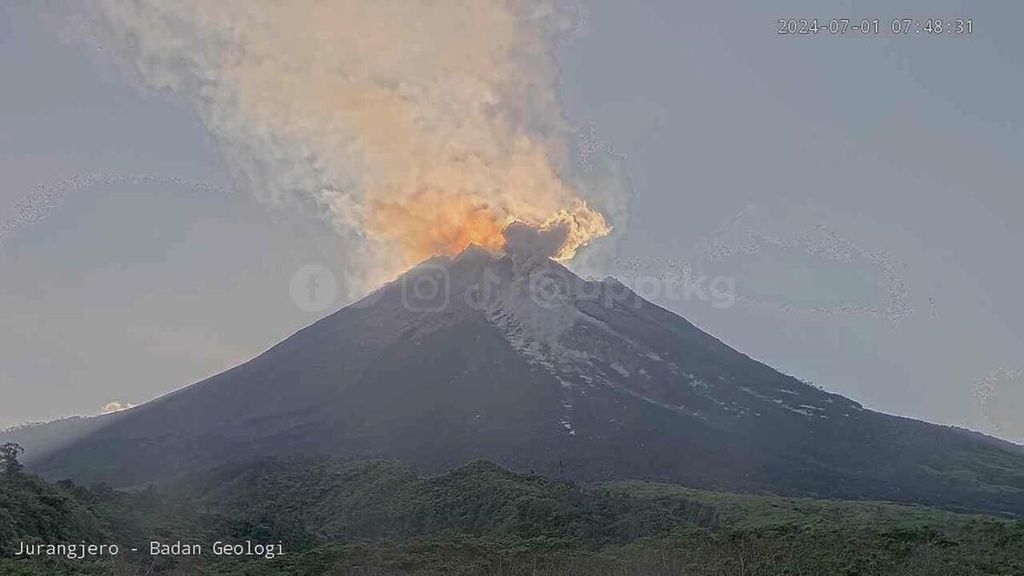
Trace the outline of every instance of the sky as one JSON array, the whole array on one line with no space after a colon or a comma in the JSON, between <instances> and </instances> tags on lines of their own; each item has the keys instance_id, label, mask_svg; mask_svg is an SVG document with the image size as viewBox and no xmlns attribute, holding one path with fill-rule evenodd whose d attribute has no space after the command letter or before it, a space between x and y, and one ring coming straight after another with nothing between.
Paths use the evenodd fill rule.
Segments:
<instances>
[{"instance_id":1,"label":"sky","mask_svg":"<svg viewBox=\"0 0 1024 576\"><path fill-rule=\"evenodd\" d=\"M1014 26L1024 15L1020 2L905 1L896 15L888 2L673 2L587 1L578 32L554 49L563 111L587 142L621 157L630 184L629 221L619 226L618 253L605 270L739 350L792 375L859 401L871 408L1024 440L1024 319L1021 216L1024 212L1024 84L1018 63L1024 41ZM235 180L198 112L178 95L142 86L94 36L74 3L0 3L0 416L0 426L99 412L113 404L139 404L242 362L346 303L344 297L306 307L294 296L294 277L311 266L326 269L344 283L349 251L328 222L297 208L261 202ZM898 17L973 18L971 37L786 37L776 34L778 18L879 18L883 29ZM724 279L735 297L724 302L666 288L666 283Z\"/></svg>"}]
</instances>

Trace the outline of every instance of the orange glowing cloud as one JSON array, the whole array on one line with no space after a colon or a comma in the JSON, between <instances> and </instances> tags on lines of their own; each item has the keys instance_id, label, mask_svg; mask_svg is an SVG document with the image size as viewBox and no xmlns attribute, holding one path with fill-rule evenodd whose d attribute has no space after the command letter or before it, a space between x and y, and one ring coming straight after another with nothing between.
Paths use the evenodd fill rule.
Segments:
<instances>
[{"instance_id":1,"label":"orange glowing cloud","mask_svg":"<svg viewBox=\"0 0 1024 576\"><path fill-rule=\"evenodd\" d=\"M98 5L114 45L149 85L181 94L194 105L219 143L236 182L261 198L320 208L346 242L349 282L367 289L436 254L454 254L473 243L496 251L504 247L502 232L513 220L540 229L556 226L565 230L565 243L554 257L571 259L583 245L611 231L605 217L587 202L606 208L614 203L604 191L589 191L566 177L574 131L563 116L557 92L557 68L551 53L552 41L567 28L566 16L553 0L340 0L295 4L273 0L102 0Z\"/></svg>"},{"instance_id":2,"label":"orange glowing cloud","mask_svg":"<svg viewBox=\"0 0 1024 576\"><path fill-rule=\"evenodd\" d=\"M379 202L373 206L366 227L367 232L393 244L395 250L403 255L406 265L412 265L435 255L456 255L471 244L496 252L504 250L506 239L502 232L514 221L539 229L562 227L566 230L564 243L552 253L557 260L570 260L579 249L593 240L609 233L610 228L601 214L591 209L582 201L577 201L569 208L559 210L546 219L540 220L519 215L509 210L490 206L476 198L430 190L399 202Z\"/></svg>"},{"instance_id":3,"label":"orange glowing cloud","mask_svg":"<svg viewBox=\"0 0 1024 576\"><path fill-rule=\"evenodd\" d=\"M396 250L402 254L407 265L416 263L438 254L457 254L472 243L493 250L501 250L503 242L501 231L506 223L502 215L484 205L475 202L472 198L435 191L428 191L401 202L383 201L373 205L366 227L369 233L392 243Z\"/></svg>"}]
</instances>

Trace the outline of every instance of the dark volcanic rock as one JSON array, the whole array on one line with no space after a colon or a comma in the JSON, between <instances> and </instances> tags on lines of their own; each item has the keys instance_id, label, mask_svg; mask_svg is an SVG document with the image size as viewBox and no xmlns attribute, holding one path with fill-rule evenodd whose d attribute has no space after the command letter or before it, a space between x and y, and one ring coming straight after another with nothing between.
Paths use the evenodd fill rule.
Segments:
<instances>
[{"instance_id":1,"label":"dark volcanic rock","mask_svg":"<svg viewBox=\"0 0 1024 576\"><path fill-rule=\"evenodd\" d=\"M434 258L365 299L306 328L251 361L155 401L109 418L81 439L32 462L46 476L125 486L160 480L228 461L269 454L324 454L354 459L395 458L427 471L441 471L480 457L514 469L585 481L637 478L682 482L693 486L831 497L886 499L1016 514L1024 514L1024 448L966 431L868 411L849 399L819 390L735 351L678 316L645 301L614 280L584 281L551 260L499 257L473 247L455 259Z\"/></svg>"}]
</instances>

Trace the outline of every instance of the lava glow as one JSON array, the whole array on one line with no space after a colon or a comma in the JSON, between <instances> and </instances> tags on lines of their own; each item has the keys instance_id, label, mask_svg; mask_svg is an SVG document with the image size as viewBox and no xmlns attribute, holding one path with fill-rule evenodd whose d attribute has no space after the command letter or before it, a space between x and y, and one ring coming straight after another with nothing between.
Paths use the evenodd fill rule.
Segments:
<instances>
[{"instance_id":1,"label":"lava glow","mask_svg":"<svg viewBox=\"0 0 1024 576\"><path fill-rule=\"evenodd\" d=\"M569 208L559 209L545 219L528 217L511 210L488 205L472 197L434 192L419 194L413 202L382 202L374 206L367 230L380 238L388 240L403 257L404 265L410 266L436 255L456 255L472 244L497 252L504 250L505 240L503 232L510 223L519 222L541 230L563 225L567 231L565 243L555 252L555 260L571 260L580 248L597 238L607 235L611 230L602 214L591 209L583 200L575 200Z\"/></svg>"}]
</instances>

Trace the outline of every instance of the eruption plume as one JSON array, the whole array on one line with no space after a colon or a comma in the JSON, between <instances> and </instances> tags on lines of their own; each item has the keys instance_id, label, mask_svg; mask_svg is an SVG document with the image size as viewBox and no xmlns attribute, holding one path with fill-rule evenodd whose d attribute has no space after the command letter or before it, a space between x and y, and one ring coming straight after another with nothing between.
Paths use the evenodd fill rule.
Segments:
<instances>
[{"instance_id":1,"label":"eruption plume","mask_svg":"<svg viewBox=\"0 0 1024 576\"><path fill-rule=\"evenodd\" d=\"M552 250L552 257L567 260L593 240L609 234L624 205L617 184L588 185L571 164L574 129L564 120L555 89L557 70L550 52L554 41L571 23L565 14L543 0L342 0L319 2L284 2L265 0L100 0L97 20L109 41L148 85L176 93L193 104L219 143L237 182L267 199L311 205L325 215L350 247L348 269L356 290L381 282L433 254L456 253L472 242L493 249L504 248L503 230L514 221L542 230L562 229L563 244Z\"/></svg>"}]
</instances>

